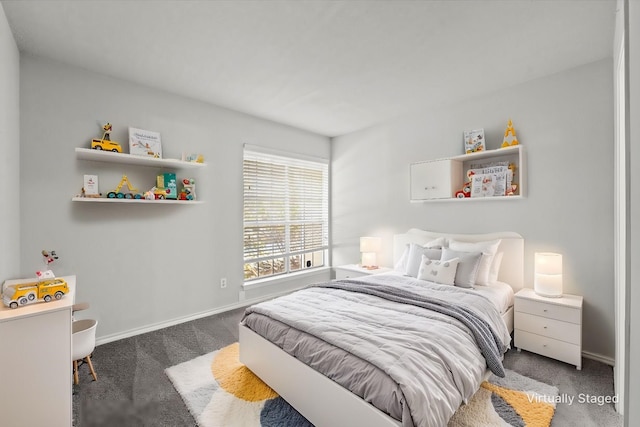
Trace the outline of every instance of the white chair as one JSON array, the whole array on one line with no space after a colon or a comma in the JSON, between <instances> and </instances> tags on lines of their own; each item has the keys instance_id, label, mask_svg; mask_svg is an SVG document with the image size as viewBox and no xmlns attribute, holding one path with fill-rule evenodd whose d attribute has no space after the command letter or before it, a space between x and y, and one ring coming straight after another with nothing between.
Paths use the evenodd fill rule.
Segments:
<instances>
[{"instance_id":1,"label":"white chair","mask_svg":"<svg viewBox=\"0 0 640 427\"><path fill-rule=\"evenodd\" d=\"M74 384L79 384L78 369L78 361L85 360L89 367L91 374L95 380L97 380L97 376L94 370L90 357L95 348L95 334L98 320L90 319L73 321L72 326L72 354L73 366Z\"/></svg>"}]
</instances>

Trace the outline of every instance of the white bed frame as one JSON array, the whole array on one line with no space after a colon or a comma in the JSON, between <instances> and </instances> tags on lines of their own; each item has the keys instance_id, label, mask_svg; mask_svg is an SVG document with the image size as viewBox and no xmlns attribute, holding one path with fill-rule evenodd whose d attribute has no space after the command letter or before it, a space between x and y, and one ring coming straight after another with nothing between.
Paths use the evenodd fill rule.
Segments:
<instances>
[{"instance_id":1,"label":"white bed frame","mask_svg":"<svg viewBox=\"0 0 640 427\"><path fill-rule=\"evenodd\" d=\"M240 361L277 392L290 404L317 427L361 426L380 427L398 427L402 424L328 378L309 367L248 328L241 325L239 329ZM503 232L484 234L456 234L432 232L412 228L406 233L394 236L394 263L399 259L408 243L424 244L438 237L447 237L466 242L475 242L498 239L502 240L498 250L504 253L498 280L510 284L516 292L523 287L523 268L524 240L519 234L511 232ZM513 330L513 308L511 307L503 316L510 332Z\"/></svg>"}]
</instances>

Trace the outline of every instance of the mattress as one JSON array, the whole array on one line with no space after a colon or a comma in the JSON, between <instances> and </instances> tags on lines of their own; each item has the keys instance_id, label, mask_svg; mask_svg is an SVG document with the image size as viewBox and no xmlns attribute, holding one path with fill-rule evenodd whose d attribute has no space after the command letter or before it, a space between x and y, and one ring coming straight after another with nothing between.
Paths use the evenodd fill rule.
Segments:
<instances>
[{"instance_id":1,"label":"mattress","mask_svg":"<svg viewBox=\"0 0 640 427\"><path fill-rule=\"evenodd\" d=\"M480 350L470 331L459 321L446 315L410 305L376 301L375 297L332 289L327 293L320 293L318 288L308 288L293 294L250 307L242 320L243 324L311 367L356 394L402 423L404 427L443 425L461 404L477 390L487 366ZM500 291L485 291L488 297L473 290L425 283L412 278L375 275L361 279L362 285L377 282L387 285L397 283L418 293L436 293L439 300L459 302L477 312L479 317L497 331L496 335L504 342L510 338L493 300ZM354 316L360 323L351 323ZM388 321L392 329L386 329ZM410 390L407 383L413 383Z\"/></svg>"}]
</instances>

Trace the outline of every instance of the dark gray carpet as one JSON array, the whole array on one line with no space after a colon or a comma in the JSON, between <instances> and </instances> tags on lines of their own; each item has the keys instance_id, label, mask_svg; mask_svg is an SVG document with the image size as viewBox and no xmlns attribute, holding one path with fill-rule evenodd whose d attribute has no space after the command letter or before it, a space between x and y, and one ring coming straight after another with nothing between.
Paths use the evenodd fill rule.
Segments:
<instances>
[{"instance_id":1,"label":"dark gray carpet","mask_svg":"<svg viewBox=\"0 0 640 427\"><path fill-rule=\"evenodd\" d=\"M96 348L92 359L98 376L98 381L93 381L86 366L80 367L80 385L74 386L73 407L74 425L79 427L100 426L154 426L195 426L195 422L178 394L164 373L164 369L221 348L238 340L238 325L244 309L238 309L179 325L102 345ZM561 392L576 396L580 393L595 395L613 395L613 372L611 367L595 361L583 359L583 371L577 371L575 367L530 353L511 350L505 358L505 367L540 381L557 386ZM608 427L622 426L622 420L617 415L612 405L580 404L574 402L573 406L559 404L552 426Z\"/></svg>"}]
</instances>

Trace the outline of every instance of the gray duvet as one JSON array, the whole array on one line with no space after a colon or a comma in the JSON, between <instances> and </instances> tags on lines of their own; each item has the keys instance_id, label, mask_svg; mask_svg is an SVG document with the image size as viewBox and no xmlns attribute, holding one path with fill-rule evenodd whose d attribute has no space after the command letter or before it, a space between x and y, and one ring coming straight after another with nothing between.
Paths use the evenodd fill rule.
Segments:
<instances>
[{"instance_id":1,"label":"gray duvet","mask_svg":"<svg viewBox=\"0 0 640 427\"><path fill-rule=\"evenodd\" d=\"M508 331L497 309L489 300L471 290L435 284L397 275L374 275L358 280L336 281L303 289L292 294L249 307L243 320L244 324L291 354L398 420L405 426L444 426L459 406L477 390L488 365L498 376L502 369L501 356L510 340Z\"/></svg>"}]
</instances>

